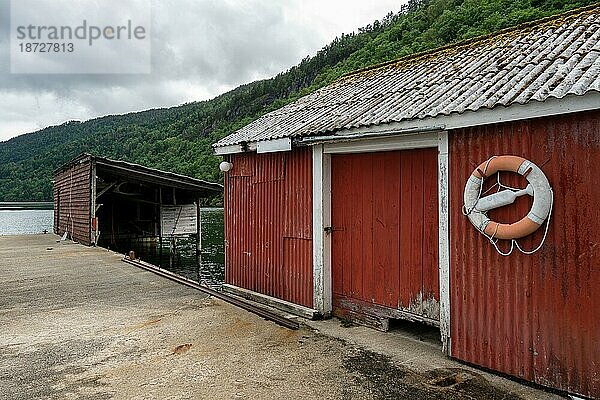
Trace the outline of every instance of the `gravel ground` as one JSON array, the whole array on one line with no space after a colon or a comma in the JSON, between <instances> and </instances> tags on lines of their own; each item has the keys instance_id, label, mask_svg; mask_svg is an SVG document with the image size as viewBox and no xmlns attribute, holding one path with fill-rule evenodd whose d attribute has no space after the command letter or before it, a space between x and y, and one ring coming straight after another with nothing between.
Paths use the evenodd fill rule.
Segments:
<instances>
[{"instance_id":1,"label":"gravel ground","mask_svg":"<svg viewBox=\"0 0 600 400\"><path fill-rule=\"evenodd\" d=\"M288 330L240 309L122 262L119 255L101 249L85 247L70 243L57 243L54 235L0 237L0 399L283 399L487 399L552 398L556 396L468 368L443 358L432 345L411 338L385 334L359 327L345 328L336 320L320 322L296 331ZM410 344L400 356L395 349L403 341ZM361 338L369 338L369 346L360 345Z\"/></svg>"}]
</instances>

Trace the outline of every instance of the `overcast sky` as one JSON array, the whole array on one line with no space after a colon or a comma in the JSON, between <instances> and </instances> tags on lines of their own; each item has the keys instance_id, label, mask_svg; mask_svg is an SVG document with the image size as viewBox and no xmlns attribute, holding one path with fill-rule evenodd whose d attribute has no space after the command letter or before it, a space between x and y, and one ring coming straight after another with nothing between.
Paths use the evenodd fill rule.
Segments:
<instances>
[{"instance_id":1,"label":"overcast sky","mask_svg":"<svg viewBox=\"0 0 600 400\"><path fill-rule=\"evenodd\" d=\"M69 120L85 120L97 116L177 105L186 102L209 99L241 84L272 76L296 64L307 55L311 55L342 33L348 33L383 17L390 11L398 12L404 0L353 1L345 0L147 0L152 2L152 69L150 74L127 75L123 74L102 75L86 74L43 75L11 74L9 52L10 18L10 1L0 0L0 141ZM91 11L94 5L105 5L107 0L85 0ZM31 10L46 15L54 10Z\"/></svg>"}]
</instances>

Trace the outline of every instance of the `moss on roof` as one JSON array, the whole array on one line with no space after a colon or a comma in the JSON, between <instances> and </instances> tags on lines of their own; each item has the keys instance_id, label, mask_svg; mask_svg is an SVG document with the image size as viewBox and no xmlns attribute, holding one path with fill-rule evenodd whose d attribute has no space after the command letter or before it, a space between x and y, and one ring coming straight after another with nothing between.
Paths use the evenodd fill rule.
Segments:
<instances>
[{"instance_id":1,"label":"moss on roof","mask_svg":"<svg viewBox=\"0 0 600 400\"><path fill-rule=\"evenodd\" d=\"M557 28L580 18L598 14L600 13L600 2L592 5L571 10L567 12L524 23L489 34L469 39L433 49L377 64L348 73L344 75L331 84L333 85L371 76L380 72L392 69L400 69L408 67L412 65L442 57L448 57L466 48L478 49L491 47L499 42L509 41L529 33L535 30L540 30L544 31L553 28Z\"/></svg>"}]
</instances>

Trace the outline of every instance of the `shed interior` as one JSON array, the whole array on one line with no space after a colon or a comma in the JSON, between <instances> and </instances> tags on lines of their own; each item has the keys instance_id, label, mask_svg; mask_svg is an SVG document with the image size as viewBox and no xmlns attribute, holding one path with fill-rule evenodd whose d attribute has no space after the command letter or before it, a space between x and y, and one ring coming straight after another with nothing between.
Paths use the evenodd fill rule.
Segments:
<instances>
[{"instance_id":1,"label":"shed interior","mask_svg":"<svg viewBox=\"0 0 600 400\"><path fill-rule=\"evenodd\" d=\"M186 190L173 187L166 187L156 184L128 179L108 173L97 171L96 217L97 229L96 244L102 247L118 249L124 244L144 238L162 237L161 220L161 207L169 205L181 206L192 205L195 209L201 200L196 193Z\"/></svg>"},{"instance_id":2,"label":"shed interior","mask_svg":"<svg viewBox=\"0 0 600 400\"><path fill-rule=\"evenodd\" d=\"M198 258L201 243L200 207L202 200L219 194L222 189L221 185L206 182L183 176L119 161L93 157L91 187L91 242L99 246L123 253L134 251L136 256L158 265L173 265L177 244L184 243L189 257Z\"/></svg>"}]
</instances>

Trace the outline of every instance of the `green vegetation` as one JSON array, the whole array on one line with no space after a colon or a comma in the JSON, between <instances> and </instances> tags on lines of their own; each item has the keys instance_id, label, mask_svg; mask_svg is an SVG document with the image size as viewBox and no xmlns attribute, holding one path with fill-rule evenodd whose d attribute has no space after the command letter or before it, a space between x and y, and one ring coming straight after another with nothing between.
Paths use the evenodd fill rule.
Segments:
<instances>
[{"instance_id":1,"label":"green vegetation","mask_svg":"<svg viewBox=\"0 0 600 400\"><path fill-rule=\"evenodd\" d=\"M583 0L411 0L399 13L389 14L384 18L353 33L339 37L312 57L306 57L296 66L272 78L244 85L208 101L191 103L167 109L159 109L117 116L107 116L84 122L69 122L28 134L0 143L0 201L46 201L52 198L52 170L82 152L89 152L101 156L129 161L212 181L222 181L222 176L218 169L219 158L212 154L211 144L269 111L276 109L335 80L346 73L375 64L485 34L535 19L594 3Z\"/></svg>"}]
</instances>

